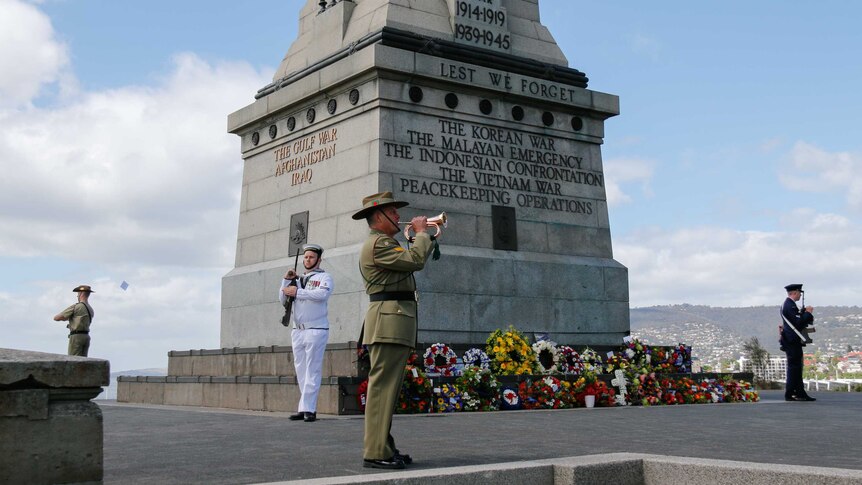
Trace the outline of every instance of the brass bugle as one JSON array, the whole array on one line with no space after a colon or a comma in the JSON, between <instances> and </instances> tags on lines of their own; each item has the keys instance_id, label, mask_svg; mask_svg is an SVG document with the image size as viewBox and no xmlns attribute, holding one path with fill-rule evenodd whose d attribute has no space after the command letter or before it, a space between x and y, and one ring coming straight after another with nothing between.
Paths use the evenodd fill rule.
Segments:
<instances>
[{"instance_id":1,"label":"brass bugle","mask_svg":"<svg viewBox=\"0 0 862 485\"><path fill-rule=\"evenodd\" d=\"M431 217L427 219L427 226L434 226L436 229L435 237L439 236L442 231L441 226L446 229L448 221L448 217L445 212L441 212L438 216ZM409 232L412 228L412 222L400 222L400 224L405 224L407 225L404 230L404 235L408 240L412 241L414 238L410 236Z\"/></svg>"}]
</instances>

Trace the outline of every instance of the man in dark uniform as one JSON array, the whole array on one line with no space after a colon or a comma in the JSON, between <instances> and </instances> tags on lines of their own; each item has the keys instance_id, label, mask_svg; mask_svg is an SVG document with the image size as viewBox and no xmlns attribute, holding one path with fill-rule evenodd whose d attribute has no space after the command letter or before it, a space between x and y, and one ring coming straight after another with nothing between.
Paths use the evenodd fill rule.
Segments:
<instances>
[{"instance_id":1,"label":"man in dark uniform","mask_svg":"<svg viewBox=\"0 0 862 485\"><path fill-rule=\"evenodd\" d=\"M785 401L815 401L816 399L808 395L804 389L802 376L803 366L803 348L806 342L804 329L814 322L813 307L809 306L799 309L797 303L802 295L802 284L793 284L785 286L788 295L781 309L783 323L780 341L781 346L787 356L787 370L785 396Z\"/></svg>"},{"instance_id":2,"label":"man in dark uniform","mask_svg":"<svg viewBox=\"0 0 862 485\"><path fill-rule=\"evenodd\" d=\"M87 356L90 343L89 329L94 316L94 312L88 301L89 295L94 292L89 285L80 285L72 290L78 294L78 302L70 306L54 317L54 321L69 321L66 327L70 330L68 348L68 355Z\"/></svg>"},{"instance_id":3,"label":"man in dark uniform","mask_svg":"<svg viewBox=\"0 0 862 485\"><path fill-rule=\"evenodd\" d=\"M382 192L363 199L363 208L352 216L355 220L365 219L370 229L369 235L359 253L360 270L370 301L359 342L368 346L370 365L365 414L364 455L363 467L390 469L399 469L412 462L410 455L400 454L390 433L393 413L399 394L409 353L416 346L417 332L417 309L416 288L413 272L422 270L433 249L432 237L426 233L427 218L423 216L412 218L411 223L416 235L412 247L405 249L392 237L400 231L398 224L400 218L397 209L409 203L396 201L391 192Z\"/></svg>"}]
</instances>

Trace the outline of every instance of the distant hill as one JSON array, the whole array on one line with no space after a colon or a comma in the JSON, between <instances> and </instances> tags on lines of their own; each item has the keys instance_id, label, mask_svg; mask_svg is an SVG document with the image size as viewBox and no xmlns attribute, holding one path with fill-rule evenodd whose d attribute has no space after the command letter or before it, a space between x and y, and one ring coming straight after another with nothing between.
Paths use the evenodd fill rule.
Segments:
<instances>
[{"instance_id":1,"label":"distant hill","mask_svg":"<svg viewBox=\"0 0 862 485\"><path fill-rule=\"evenodd\" d=\"M772 354L779 354L777 327L781 322L778 306L738 307L713 307L700 305L681 304L636 308L631 309L631 323L632 333L638 335L649 335L671 340L659 342L647 339L651 344L674 344L678 341L703 346L715 347L732 346L753 336L758 338L762 345ZM862 348L862 308L841 306L815 307L815 326L817 330L813 335L814 343L806 348L807 352L821 351L825 353L844 353L849 345L856 349ZM701 330L708 341L694 342L691 337Z\"/></svg>"}]
</instances>

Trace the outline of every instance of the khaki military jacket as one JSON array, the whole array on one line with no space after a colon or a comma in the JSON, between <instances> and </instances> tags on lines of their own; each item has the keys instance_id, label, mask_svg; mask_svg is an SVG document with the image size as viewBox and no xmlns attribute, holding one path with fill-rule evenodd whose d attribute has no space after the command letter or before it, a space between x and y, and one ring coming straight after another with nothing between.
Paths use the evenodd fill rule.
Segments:
<instances>
[{"instance_id":1,"label":"khaki military jacket","mask_svg":"<svg viewBox=\"0 0 862 485\"><path fill-rule=\"evenodd\" d=\"M71 331L89 331L91 323L91 315L95 316L92 307L88 303L78 302L65 309L61 314L63 316L68 320L67 328Z\"/></svg>"},{"instance_id":2,"label":"khaki military jacket","mask_svg":"<svg viewBox=\"0 0 862 485\"><path fill-rule=\"evenodd\" d=\"M415 292L416 288L412 272L422 270L433 249L433 244L428 233L418 233L411 249L405 249L393 238L377 230L372 229L360 252L360 271L365 282L366 291L368 295L384 292ZM362 344L391 343L415 347L418 329L417 320L417 301L396 301L371 302L367 311L363 327Z\"/></svg>"}]
</instances>

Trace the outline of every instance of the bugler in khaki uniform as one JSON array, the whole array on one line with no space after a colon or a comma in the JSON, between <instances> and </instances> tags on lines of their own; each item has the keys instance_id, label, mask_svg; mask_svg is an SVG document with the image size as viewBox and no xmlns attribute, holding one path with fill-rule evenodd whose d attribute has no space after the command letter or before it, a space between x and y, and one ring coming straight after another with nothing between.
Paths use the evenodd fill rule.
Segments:
<instances>
[{"instance_id":1,"label":"bugler in khaki uniform","mask_svg":"<svg viewBox=\"0 0 862 485\"><path fill-rule=\"evenodd\" d=\"M410 352L416 346L417 332L417 316L416 285L412 272L422 270L433 249L432 238L424 231L426 218L418 217L413 220L416 236L412 248L404 249L392 236L399 231L397 208L406 206L407 202L396 202L389 191L366 197L363 201L363 209L353 215L354 219L368 218L370 232L360 252L360 270L370 302L365 318L360 343L368 345L371 362L365 412L364 466L376 468L402 468L413 461L411 457L399 453L390 432L393 412L400 390L406 362Z\"/></svg>"}]
</instances>

